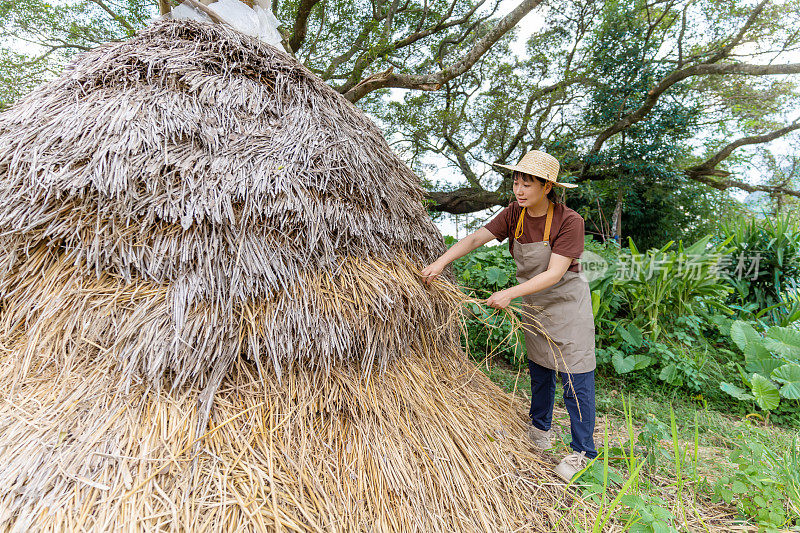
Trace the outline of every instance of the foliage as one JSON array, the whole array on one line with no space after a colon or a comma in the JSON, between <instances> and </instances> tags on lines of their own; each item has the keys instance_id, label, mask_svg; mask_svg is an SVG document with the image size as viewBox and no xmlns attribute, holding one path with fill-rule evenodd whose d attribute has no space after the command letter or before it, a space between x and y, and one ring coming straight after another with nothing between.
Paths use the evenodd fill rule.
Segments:
<instances>
[{"instance_id":1,"label":"foliage","mask_svg":"<svg viewBox=\"0 0 800 533\"><path fill-rule=\"evenodd\" d=\"M720 382L720 389L740 401L753 402L762 410L769 411L777 409L781 403L781 398L792 401L800 400L800 330L787 327L775 326L768 328L762 337L751 324L738 319L730 328L730 336L744 356L744 367L737 365L744 388L727 382Z\"/></svg>"},{"instance_id":2,"label":"foliage","mask_svg":"<svg viewBox=\"0 0 800 533\"><path fill-rule=\"evenodd\" d=\"M680 212L676 205L681 179L678 163L687 150L686 141L696 133L700 114L699 100L685 98L691 87L684 85L675 88L669 95L658 100L648 114L648 120L633 124L605 143L602 149L591 155L590 161L596 169L593 182L602 181L602 185L581 190L581 195L588 209L583 209L585 218L593 222L601 213L592 208L596 205L608 218L620 201L620 209L624 206L626 235L646 248L662 245L683 226L674 224ZM591 60L595 67L593 75L598 84L584 109L582 127L589 131L600 130L616 121L618 117L632 113L644 103L650 88L670 73L671 67L661 63L642 62L641 58L651 56L662 43L647 39L646 34L652 29L643 14L641 2L610 1L603 4L600 28L590 37ZM610 227L610 236L618 239L616 228Z\"/></svg>"},{"instance_id":3,"label":"foliage","mask_svg":"<svg viewBox=\"0 0 800 533\"><path fill-rule=\"evenodd\" d=\"M731 305L742 313L742 317L785 326L792 322L800 319L800 219L795 213L773 217L739 219L721 226L723 238L730 241L731 250L727 257L727 262L734 269L729 281L736 291L728 298Z\"/></svg>"},{"instance_id":4,"label":"foliage","mask_svg":"<svg viewBox=\"0 0 800 533\"><path fill-rule=\"evenodd\" d=\"M343 95L358 86L368 92L379 90L364 101L364 105L383 101L385 83L378 82L373 74L389 70L408 76L423 76L438 73L452 77L449 66L470 68L461 61L469 53L480 58L497 40L481 41L497 25L499 1L487 3L479 0L411 0L404 3L332 0L320 1L284 0L271 3L282 26L283 34L298 60ZM72 55L107 41L124 39L143 27L159 12L157 0L104 2L100 0L69 0L52 3L42 0L0 0L0 20L4 21L0 37L0 107L61 70ZM371 82L368 87L360 83L368 78ZM351 94L347 97L354 101L359 98ZM405 87L415 87L415 83L405 83Z\"/></svg>"},{"instance_id":5,"label":"foliage","mask_svg":"<svg viewBox=\"0 0 800 533\"><path fill-rule=\"evenodd\" d=\"M521 367L527 361L523 335L520 331L512 335L512 325L502 314L474 305L469 310L470 314L466 321L466 348L473 358L481 360L488 356L498 355L507 362ZM479 298L486 298L495 292L516 284L516 269L514 261L506 246L486 246L469 254L453 263L452 268L457 281L465 291ZM452 237L446 237L445 242L449 247L457 241Z\"/></svg>"},{"instance_id":6,"label":"foliage","mask_svg":"<svg viewBox=\"0 0 800 533\"><path fill-rule=\"evenodd\" d=\"M670 241L694 242L709 233L717 232L718 217L732 218L744 211L740 203L725 193L674 175L679 163L675 161L661 161L662 167L652 169L649 176L632 173L627 177L614 169L613 160L608 160L610 169L605 180L583 182L579 188L569 194L569 205L583 216L586 222L586 229L599 237L611 235L610 220L615 207L618 187L623 187L623 222L622 226L623 244L629 237L641 249L659 248Z\"/></svg>"},{"instance_id":7,"label":"foliage","mask_svg":"<svg viewBox=\"0 0 800 533\"><path fill-rule=\"evenodd\" d=\"M615 446L609 444L607 423L604 427L604 444L597 459L589 463L573 482L580 486L583 496L599 504L600 510L594 524L593 531L602 531L612 515L626 525L625 529L644 533L661 532L676 532L676 518L670 510L668 503L653 490L653 486L649 479L642 475L646 466L652 466L656 457L648 452L644 458L640 456L635 445L636 441L633 418L633 405L622 397L623 411L628 439L627 443ZM608 495L612 486L618 486L619 490L615 498L609 502ZM661 425L657 428L658 444L665 435ZM625 477L612 467L612 463L626 470ZM677 431L672 431L673 442L677 444ZM681 486L680 469L678 475L678 486Z\"/></svg>"},{"instance_id":8,"label":"foliage","mask_svg":"<svg viewBox=\"0 0 800 533\"><path fill-rule=\"evenodd\" d=\"M612 244L603 246L616 251L606 274L590 283L596 323L598 365L610 365L618 375L648 369L647 373L658 381L697 392L707 390L719 366L714 355L718 349L706 338L718 328L711 319L733 313L721 303L732 290L717 274L717 259L726 250L725 243L710 246L710 237L706 236L689 246L670 244L641 253L632 242L627 250L619 250Z\"/></svg>"},{"instance_id":9,"label":"foliage","mask_svg":"<svg viewBox=\"0 0 800 533\"><path fill-rule=\"evenodd\" d=\"M718 256L724 252L726 242L709 249L710 235L685 248L679 240L677 251L672 249L672 241L659 249L652 249L642 254L630 240L628 254L619 257L624 264L624 271L620 272L621 281L617 286L626 301L630 315L638 323L654 342L661 336L665 320L671 317L697 316L699 309L714 309L724 313L730 311L721 304L731 291L716 275Z\"/></svg>"},{"instance_id":10,"label":"foliage","mask_svg":"<svg viewBox=\"0 0 800 533\"><path fill-rule=\"evenodd\" d=\"M105 42L120 40L131 36L135 30L144 27L147 20L158 13L156 1L142 2L134 0L123 0L109 4L85 0L70 0L63 2L49 2L45 0L0 0L0 19L3 23L0 33L0 109L42 82L53 77L75 53L87 50Z\"/></svg>"},{"instance_id":11,"label":"foliage","mask_svg":"<svg viewBox=\"0 0 800 533\"><path fill-rule=\"evenodd\" d=\"M786 453L779 454L761 441L765 437L755 429L738 437L735 448L730 455L730 461L738 467L736 471L720 478L714 487L715 497L730 504L735 504L739 512L744 516L756 520L760 527L772 530L797 524L800 519L798 494L800 461L796 441Z\"/></svg>"},{"instance_id":12,"label":"foliage","mask_svg":"<svg viewBox=\"0 0 800 533\"><path fill-rule=\"evenodd\" d=\"M432 190L433 209L454 213L471 212L509 203L510 181L497 173L491 163L516 161L528 149L543 149L560 159L565 180L580 180L581 188L569 196L592 230L605 235L619 192L623 192L623 231L644 248L660 246L672 239L692 240L709 231L716 218L739 210L729 195L719 190L733 183L727 176L751 163L749 143L733 151L721 150L736 138L778 130L793 113L797 85L793 77L675 75L713 57L714 65L702 66L710 71L730 62L752 62L755 58L725 50L740 34L744 41L757 41L776 52L800 38L794 32L797 3L754 7L738 2L673 2L655 5L639 0L598 1L582 0L550 8L536 8L549 23L528 38L525 54L503 53L487 54L468 75L444 84L439 92L394 93L395 101L369 109L378 116L399 148L404 149L418 171L426 173ZM786 165L758 165L769 182L794 190L794 184L774 179ZM654 100L650 98L663 82L670 86Z\"/></svg>"}]
</instances>

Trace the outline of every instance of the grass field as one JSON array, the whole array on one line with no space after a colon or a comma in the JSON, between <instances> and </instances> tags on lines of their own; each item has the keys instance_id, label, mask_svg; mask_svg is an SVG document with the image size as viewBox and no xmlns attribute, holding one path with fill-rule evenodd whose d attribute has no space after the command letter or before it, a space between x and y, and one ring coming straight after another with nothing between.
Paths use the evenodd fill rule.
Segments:
<instances>
[{"instance_id":1,"label":"grass field","mask_svg":"<svg viewBox=\"0 0 800 533\"><path fill-rule=\"evenodd\" d=\"M605 508L621 527L637 531L775 531L790 527L797 521L797 500L792 497L797 468L795 449L799 428L772 426L756 415L738 416L710 408L701 396L691 398L664 388L648 390L598 373L596 397L597 409L596 448L608 450L608 468L603 475L602 455L576 483L584 496L606 502ZM530 381L527 371L495 364L490 368L482 364L482 370L504 390L515 393L526 401L530 400ZM562 456L570 452L569 418L558 389L552 426L556 434L555 448L542 453L555 465ZM614 508L612 499L621 492L625 494ZM729 503L721 495L730 486Z\"/></svg>"}]
</instances>

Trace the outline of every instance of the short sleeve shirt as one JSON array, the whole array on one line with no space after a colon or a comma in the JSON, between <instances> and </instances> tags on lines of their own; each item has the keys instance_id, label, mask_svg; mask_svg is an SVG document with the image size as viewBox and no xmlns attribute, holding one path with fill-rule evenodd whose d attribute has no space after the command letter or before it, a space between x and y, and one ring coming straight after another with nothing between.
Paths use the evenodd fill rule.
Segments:
<instances>
[{"instance_id":1,"label":"short sleeve shirt","mask_svg":"<svg viewBox=\"0 0 800 533\"><path fill-rule=\"evenodd\" d=\"M584 249L584 220L578 213L562 204L554 204L553 218L551 226L550 239L550 247L553 253L576 259L580 258ZM501 242L509 237L509 249L513 256L514 233L523 208L514 200L509 206L504 209L484 226ZM522 234L518 241L523 244L542 241L547 216L532 217L526 211ZM576 263L568 267L568 271L579 272L581 267Z\"/></svg>"}]
</instances>

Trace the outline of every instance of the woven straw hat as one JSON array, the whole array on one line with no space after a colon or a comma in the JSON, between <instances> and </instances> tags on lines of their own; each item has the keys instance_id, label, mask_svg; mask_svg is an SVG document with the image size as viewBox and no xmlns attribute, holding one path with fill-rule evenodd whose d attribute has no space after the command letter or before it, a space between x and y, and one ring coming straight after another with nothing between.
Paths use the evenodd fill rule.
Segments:
<instances>
[{"instance_id":1,"label":"woven straw hat","mask_svg":"<svg viewBox=\"0 0 800 533\"><path fill-rule=\"evenodd\" d=\"M557 159L551 155L541 151L534 150L526 153L516 165L510 165L494 164L497 166L514 171L518 171L545 179L552 182L554 185L565 188L575 188L578 184L562 183L557 182L557 177L560 169L560 165Z\"/></svg>"}]
</instances>

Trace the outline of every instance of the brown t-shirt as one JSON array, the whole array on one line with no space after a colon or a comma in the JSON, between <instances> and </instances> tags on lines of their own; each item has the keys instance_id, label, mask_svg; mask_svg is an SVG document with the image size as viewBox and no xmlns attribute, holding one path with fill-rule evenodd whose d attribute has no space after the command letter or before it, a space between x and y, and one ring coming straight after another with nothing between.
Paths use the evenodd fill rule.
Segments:
<instances>
[{"instance_id":1,"label":"brown t-shirt","mask_svg":"<svg viewBox=\"0 0 800 533\"><path fill-rule=\"evenodd\" d=\"M584 249L584 220L578 213L562 204L555 204L550 234L550 246L553 253L576 259L580 257ZM513 201L510 205L499 213L484 226L500 241L509 238L509 249L513 255L514 234L522 208L517 201ZM523 244L542 241L547 216L531 217L526 210L522 234L518 241ZM567 270L579 273L580 266L576 261Z\"/></svg>"}]
</instances>

